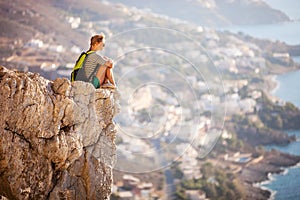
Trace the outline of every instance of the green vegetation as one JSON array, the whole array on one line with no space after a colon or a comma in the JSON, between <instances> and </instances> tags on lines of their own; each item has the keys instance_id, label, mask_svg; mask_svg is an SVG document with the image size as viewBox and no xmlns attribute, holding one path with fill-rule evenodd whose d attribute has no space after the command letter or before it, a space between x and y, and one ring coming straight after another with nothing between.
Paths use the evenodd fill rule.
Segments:
<instances>
[{"instance_id":1,"label":"green vegetation","mask_svg":"<svg viewBox=\"0 0 300 200\"><path fill-rule=\"evenodd\" d=\"M123 139L122 138L117 136L115 140L115 144L118 145L123 143Z\"/></svg>"},{"instance_id":2,"label":"green vegetation","mask_svg":"<svg viewBox=\"0 0 300 200\"><path fill-rule=\"evenodd\" d=\"M121 200L121 198L117 195L113 193L110 197L111 200Z\"/></svg>"},{"instance_id":3,"label":"green vegetation","mask_svg":"<svg viewBox=\"0 0 300 200\"><path fill-rule=\"evenodd\" d=\"M244 189L237 179L236 175L232 173L225 172L223 169L217 168L208 162L202 166L201 171L203 175L202 178L198 179L185 180L181 181L181 185L177 187L176 197L179 199L187 199L187 196L185 194L185 190L200 190L205 192L207 197L211 199L221 200L230 199L243 199L245 194Z\"/></svg>"},{"instance_id":4,"label":"green vegetation","mask_svg":"<svg viewBox=\"0 0 300 200\"><path fill-rule=\"evenodd\" d=\"M177 179L181 179L183 178L183 174L179 168L179 164L180 164L179 162L175 162L171 167L171 171L172 173L174 178Z\"/></svg>"},{"instance_id":5,"label":"green vegetation","mask_svg":"<svg viewBox=\"0 0 300 200\"><path fill-rule=\"evenodd\" d=\"M300 127L299 120L300 122L300 110L295 106L291 103L288 102L284 105L275 104L273 103L263 94L261 98L257 101L262 105L260 110L258 111L258 115L262 122L268 127L280 130L283 129L299 129Z\"/></svg>"},{"instance_id":6,"label":"green vegetation","mask_svg":"<svg viewBox=\"0 0 300 200\"><path fill-rule=\"evenodd\" d=\"M186 189L182 188L180 185L176 187L176 191L174 195L176 200L188 200L188 198L186 194L185 195L185 190Z\"/></svg>"}]
</instances>

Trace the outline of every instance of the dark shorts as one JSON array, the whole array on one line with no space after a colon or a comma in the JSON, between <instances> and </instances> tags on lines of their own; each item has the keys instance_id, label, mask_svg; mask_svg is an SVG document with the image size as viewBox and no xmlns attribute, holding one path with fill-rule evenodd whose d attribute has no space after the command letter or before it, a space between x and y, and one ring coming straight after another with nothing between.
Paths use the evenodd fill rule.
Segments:
<instances>
[{"instance_id":1,"label":"dark shorts","mask_svg":"<svg viewBox=\"0 0 300 200\"><path fill-rule=\"evenodd\" d=\"M92 81L93 86L94 84L95 89L101 88L100 87L100 83L99 79L95 76L93 76Z\"/></svg>"}]
</instances>

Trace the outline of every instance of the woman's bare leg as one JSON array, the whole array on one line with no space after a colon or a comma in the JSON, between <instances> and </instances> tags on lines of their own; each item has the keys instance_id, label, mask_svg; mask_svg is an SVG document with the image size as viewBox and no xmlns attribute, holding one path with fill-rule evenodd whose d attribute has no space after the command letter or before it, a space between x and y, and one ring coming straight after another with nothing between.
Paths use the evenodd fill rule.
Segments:
<instances>
[{"instance_id":1,"label":"woman's bare leg","mask_svg":"<svg viewBox=\"0 0 300 200\"><path fill-rule=\"evenodd\" d=\"M101 86L104 82L106 77L107 72L106 72L108 68L105 66L100 66L96 74L96 76L99 80Z\"/></svg>"},{"instance_id":2,"label":"woman's bare leg","mask_svg":"<svg viewBox=\"0 0 300 200\"><path fill-rule=\"evenodd\" d=\"M107 68L106 71L105 79L108 79L111 84L115 85L115 80L114 80L112 68Z\"/></svg>"}]
</instances>

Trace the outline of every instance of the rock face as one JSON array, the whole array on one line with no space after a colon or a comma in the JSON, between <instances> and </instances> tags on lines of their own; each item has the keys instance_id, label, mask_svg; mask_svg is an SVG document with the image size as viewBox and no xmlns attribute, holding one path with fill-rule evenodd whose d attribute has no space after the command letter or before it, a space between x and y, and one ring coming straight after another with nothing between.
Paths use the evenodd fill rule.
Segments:
<instances>
[{"instance_id":1,"label":"rock face","mask_svg":"<svg viewBox=\"0 0 300 200\"><path fill-rule=\"evenodd\" d=\"M113 117L118 112L117 93L106 89L95 90L91 84L80 82L70 83L67 79L59 78L52 82L43 78L37 74L11 71L0 66L0 195L12 199L101 199L109 199L111 191L112 175L112 167L115 157L115 148L114 140L116 132Z\"/></svg>"}]
</instances>

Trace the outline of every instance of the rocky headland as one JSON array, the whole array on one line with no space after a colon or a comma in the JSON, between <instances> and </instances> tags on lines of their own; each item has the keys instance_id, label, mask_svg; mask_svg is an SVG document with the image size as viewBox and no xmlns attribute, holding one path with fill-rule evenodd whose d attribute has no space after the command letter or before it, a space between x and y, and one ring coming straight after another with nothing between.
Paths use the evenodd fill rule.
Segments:
<instances>
[{"instance_id":1,"label":"rocky headland","mask_svg":"<svg viewBox=\"0 0 300 200\"><path fill-rule=\"evenodd\" d=\"M116 149L114 141L116 132L113 118L119 110L117 98L119 93L106 89L95 90L91 84L80 82L70 83L66 78L59 78L53 81L46 80L38 74L12 71L0 66L0 195L9 199L109 199L111 191L112 175L112 166L114 162Z\"/></svg>"},{"instance_id":2,"label":"rocky headland","mask_svg":"<svg viewBox=\"0 0 300 200\"><path fill-rule=\"evenodd\" d=\"M261 182L269 180L269 174L275 174L281 173L285 170L282 168L293 166L300 162L300 156L296 156L287 154L274 150L265 153L263 156L249 163L245 166L241 172L240 178L244 185L247 192L247 199L269 199L271 195L271 192L260 187Z\"/></svg>"}]
</instances>

